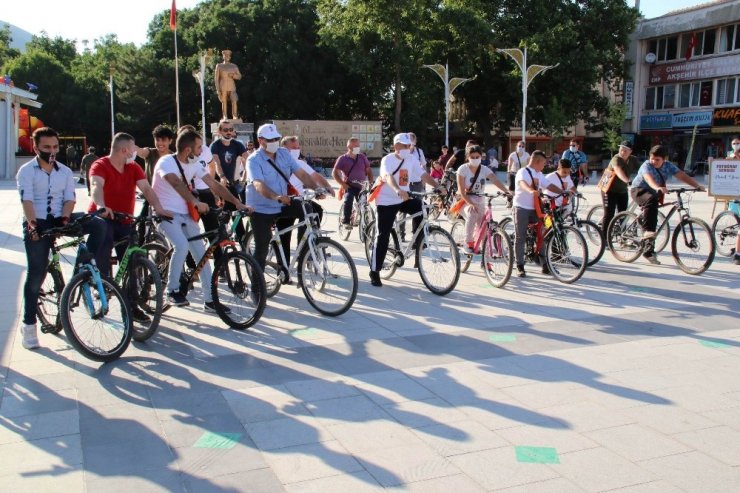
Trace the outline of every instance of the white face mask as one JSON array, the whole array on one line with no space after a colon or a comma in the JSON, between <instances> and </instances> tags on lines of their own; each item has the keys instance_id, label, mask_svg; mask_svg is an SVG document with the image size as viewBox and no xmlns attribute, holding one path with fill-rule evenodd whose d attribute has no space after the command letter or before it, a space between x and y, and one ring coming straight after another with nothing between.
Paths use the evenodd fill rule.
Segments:
<instances>
[{"instance_id":1,"label":"white face mask","mask_svg":"<svg viewBox=\"0 0 740 493\"><path fill-rule=\"evenodd\" d=\"M132 155L128 156L126 163L134 163L137 155L138 154L134 151Z\"/></svg>"},{"instance_id":2,"label":"white face mask","mask_svg":"<svg viewBox=\"0 0 740 493\"><path fill-rule=\"evenodd\" d=\"M517 153L522 154L524 151L524 147L522 146L518 146L517 149Z\"/></svg>"},{"instance_id":3,"label":"white face mask","mask_svg":"<svg viewBox=\"0 0 740 493\"><path fill-rule=\"evenodd\" d=\"M279 147L279 142L267 142L265 147L267 152L274 154L278 149Z\"/></svg>"},{"instance_id":4,"label":"white face mask","mask_svg":"<svg viewBox=\"0 0 740 493\"><path fill-rule=\"evenodd\" d=\"M573 152L577 152L577 146L573 145L570 146L570 151Z\"/></svg>"},{"instance_id":5,"label":"white face mask","mask_svg":"<svg viewBox=\"0 0 740 493\"><path fill-rule=\"evenodd\" d=\"M293 158L293 159L298 160L300 156L300 149L292 149L291 148L290 153Z\"/></svg>"},{"instance_id":6,"label":"white face mask","mask_svg":"<svg viewBox=\"0 0 740 493\"><path fill-rule=\"evenodd\" d=\"M481 161L481 158L472 158L470 159L469 160L470 164L476 166L480 165Z\"/></svg>"},{"instance_id":7,"label":"white face mask","mask_svg":"<svg viewBox=\"0 0 740 493\"><path fill-rule=\"evenodd\" d=\"M739 152L740 152L740 143L735 143L737 144L732 144L733 149L736 153Z\"/></svg>"},{"instance_id":8,"label":"white face mask","mask_svg":"<svg viewBox=\"0 0 740 493\"><path fill-rule=\"evenodd\" d=\"M410 154L410 149L402 149L398 151L398 154L401 159L406 159Z\"/></svg>"},{"instance_id":9,"label":"white face mask","mask_svg":"<svg viewBox=\"0 0 740 493\"><path fill-rule=\"evenodd\" d=\"M229 137L221 137L221 139L225 144L229 144L230 143L232 139Z\"/></svg>"},{"instance_id":10,"label":"white face mask","mask_svg":"<svg viewBox=\"0 0 740 493\"><path fill-rule=\"evenodd\" d=\"M352 149L352 153L356 155L361 153L361 148L359 147L353 147Z\"/></svg>"}]
</instances>

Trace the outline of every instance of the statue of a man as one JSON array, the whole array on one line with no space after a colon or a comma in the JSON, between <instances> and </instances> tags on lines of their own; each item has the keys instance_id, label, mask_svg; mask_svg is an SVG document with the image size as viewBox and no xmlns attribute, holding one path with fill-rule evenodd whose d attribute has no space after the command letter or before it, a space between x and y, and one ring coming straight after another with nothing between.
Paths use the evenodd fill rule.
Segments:
<instances>
[{"instance_id":1,"label":"statue of a man","mask_svg":"<svg viewBox=\"0 0 740 493\"><path fill-rule=\"evenodd\" d=\"M223 62L216 65L214 76L217 93L222 106L223 119L228 119L227 110L227 102L231 100L231 108L232 118L238 118L237 106L238 96L236 90L235 80L240 80L242 76L237 65L230 62L232 53L231 50L222 50Z\"/></svg>"}]
</instances>

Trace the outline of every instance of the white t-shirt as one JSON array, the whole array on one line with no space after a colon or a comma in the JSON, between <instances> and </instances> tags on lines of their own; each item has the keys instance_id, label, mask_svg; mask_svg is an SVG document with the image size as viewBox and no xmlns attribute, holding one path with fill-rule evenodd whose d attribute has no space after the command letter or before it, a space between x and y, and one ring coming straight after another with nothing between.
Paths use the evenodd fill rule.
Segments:
<instances>
[{"instance_id":1,"label":"white t-shirt","mask_svg":"<svg viewBox=\"0 0 740 493\"><path fill-rule=\"evenodd\" d=\"M494 171L495 171L498 169L499 165L499 161L495 158L491 158L489 161L489 168Z\"/></svg>"},{"instance_id":2,"label":"white t-shirt","mask_svg":"<svg viewBox=\"0 0 740 493\"><path fill-rule=\"evenodd\" d=\"M208 174L208 164L213 160L213 156L211 151L208 146L203 145L202 148L201 153L193 162L198 164L202 167L206 174ZM202 190L209 189L209 187L199 176L194 179L195 190Z\"/></svg>"},{"instance_id":3,"label":"white t-shirt","mask_svg":"<svg viewBox=\"0 0 740 493\"><path fill-rule=\"evenodd\" d=\"M518 156L516 152L511 153L507 162L507 171L510 173L516 173L518 170L527 166L529 161L530 155L525 151L523 151L522 155Z\"/></svg>"},{"instance_id":4,"label":"white t-shirt","mask_svg":"<svg viewBox=\"0 0 740 493\"><path fill-rule=\"evenodd\" d=\"M488 177L494 173L487 167L479 164L480 170L476 181L471 190L471 182L476 173L468 162L459 167L456 174L464 178L465 189L475 193L482 193L485 189L485 183ZM479 197L471 197L475 199Z\"/></svg>"},{"instance_id":5,"label":"white t-shirt","mask_svg":"<svg viewBox=\"0 0 740 493\"><path fill-rule=\"evenodd\" d=\"M418 148L418 147L411 151L409 157L405 160L413 165L410 170L409 180L412 183L420 182L422 174L426 172L426 159L422 149Z\"/></svg>"},{"instance_id":6,"label":"white t-shirt","mask_svg":"<svg viewBox=\"0 0 740 493\"><path fill-rule=\"evenodd\" d=\"M289 181L291 185L293 185L299 193L303 193L304 187L303 182L294 174L291 174ZM301 159L297 159L296 161L299 165L301 169L311 176L315 171L307 162Z\"/></svg>"},{"instance_id":7,"label":"white t-shirt","mask_svg":"<svg viewBox=\"0 0 740 493\"><path fill-rule=\"evenodd\" d=\"M180 172L176 161L174 155L166 155L159 159L154 168L152 188L159 199L163 209L171 211L178 214L188 214L187 203L169 183L164 177L169 174L174 174L178 180L182 180L182 176ZM197 160L187 163L181 163L185 177L190 185L196 177L201 178L207 173Z\"/></svg>"},{"instance_id":8,"label":"white t-shirt","mask_svg":"<svg viewBox=\"0 0 740 493\"><path fill-rule=\"evenodd\" d=\"M542 173L530 168L526 167L517 171L515 179L515 191L513 201L513 206L530 210L535 210L534 201L534 195L520 187L520 182L523 181L536 189L541 189L547 187L546 179ZM532 176L530 178L530 171ZM535 182L533 185L533 178Z\"/></svg>"},{"instance_id":9,"label":"white t-shirt","mask_svg":"<svg viewBox=\"0 0 740 493\"><path fill-rule=\"evenodd\" d=\"M545 176L546 183L543 183L540 187L544 189L545 194L551 197L557 196L558 194L549 190L547 190L547 186L550 184L554 185L564 190L570 190L574 185L572 180L570 174L564 178L560 177L556 172L552 172ZM556 205L561 206L563 202L564 197L560 196L560 197L556 199Z\"/></svg>"},{"instance_id":10,"label":"white t-shirt","mask_svg":"<svg viewBox=\"0 0 740 493\"><path fill-rule=\"evenodd\" d=\"M403 163L399 169L393 176L400 189L408 192L411 174L413 169L418 168L418 164L411 162L407 159ZM375 203L380 206L393 205L399 204L403 202L393 189L387 182L383 181L383 184ZM381 179L385 180L385 176L394 173L401 163L401 160L393 153L385 156L381 161L379 172Z\"/></svg>"}]
</instances>

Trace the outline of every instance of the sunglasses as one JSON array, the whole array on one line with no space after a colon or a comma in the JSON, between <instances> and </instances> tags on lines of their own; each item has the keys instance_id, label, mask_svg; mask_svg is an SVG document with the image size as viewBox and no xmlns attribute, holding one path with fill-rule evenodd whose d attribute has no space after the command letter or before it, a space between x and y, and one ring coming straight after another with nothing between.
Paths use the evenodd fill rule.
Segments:
<instances>
[{"instance_id":1,"label":"sunglasses","mask_svg":"<svg viewBox=\"0 0 740 493\"><path fill-rule=\"evenodd\" d=\"M269 139L264 139L266 143L276 142L280 140L280 137L275 137L277 138Z\"/></svg>"},{"instance_id":2,"label":"sunglasses","mask_svg":"<svg viewBox=\"0 0 740 493\"><path fill-rule=\"evenodd\" d=\"M221 131L224 132L230 132L234 131L234 128L222 128Z\"/></svg>"}]
</instances>

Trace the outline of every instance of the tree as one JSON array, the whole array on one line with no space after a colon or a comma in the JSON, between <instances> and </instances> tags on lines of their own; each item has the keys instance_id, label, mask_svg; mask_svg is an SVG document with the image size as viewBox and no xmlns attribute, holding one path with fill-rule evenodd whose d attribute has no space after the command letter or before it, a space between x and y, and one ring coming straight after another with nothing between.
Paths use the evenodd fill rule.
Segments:
<instances>
[{"instance_id":1,"label":"tree","mask_svg":"<svg viewBox=\"0 0 740 493\"><path fill-rule=\"evenodd\" d=\"M16 49L10 47L10 43L13 41L9 25L5 24L3 28L0 31L0 67L2 67L7 61L20 55L20 52Z\"/></svg>"},{"instance_id":2,"label":"tree","mask_svg":"<svg viewBox=\"0 0 740 493\"><path fill-rule=\"evenodd\" d=\"M617 151L620 144L623 139L621 132L628 109L626 105L622 103L611 103L608 107L607 111L604 117L603 128L604 135L603 140L603 146L605 150L613 153Z\"/></svg>"},{"instance_id":3,"label":"tree","mask_svg":"<svg viewBox=\"0 0 740 493\"><path fill-rule=\"evenodd\" d=\"M46 32L42 31L40 36L34 35L31 40L26 46L26 50L37 49L50 55L68 69L70 68L77 55L75 41L73 40L67 40L59 36L50 38Z\"/></svg>"}]
</instances>

